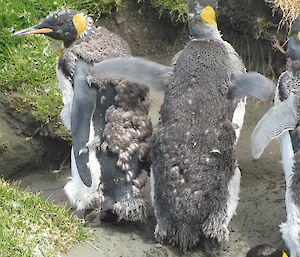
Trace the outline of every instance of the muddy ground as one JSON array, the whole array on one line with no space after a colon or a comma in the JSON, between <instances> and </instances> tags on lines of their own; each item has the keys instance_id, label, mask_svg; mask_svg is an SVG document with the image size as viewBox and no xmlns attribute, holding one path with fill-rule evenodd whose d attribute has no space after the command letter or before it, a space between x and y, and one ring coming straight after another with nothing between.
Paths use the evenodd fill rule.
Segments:
<instances>
[{"instance_id":1,"label":"muddy ground","mask_svg":"<svg viewBox=\"0 0 300 257\"><path fill-rule=\"evenodd\" d=\"M266 110L270 107L272 103L255 103L250 101L247 107L247 114L238 147L238 157L242 175L240 198L237 213L230 224L231 235L228 246L219 256L230 257L243 257L249 248L257 244L268 243L280 248L285 248L280 236L278 225L285 220L284 193L284 178L280 162L278 142L274 142L268 147L260 160L254 161L251 157L249 150L249 138L255 124ZM185 255L181 254L176 248L156 243L153 236L155 221L151 212L147 224L123 222L104 221L99 228L89 228L94 232L93 237L86 242L76 245L67 253L63 254L64 257L75 257L79 256L86 257L161 257L182 256L201 257L205 256L200 245ZM103 25L124 37L132 47L134 55L143 56L167 65L175 53L182 48L187 40L186 28L182 25L175 26L168 22L158 21L156 11L142 8L133 1L127 1L128 5L114 16L101 19L97 23ZM67 162L60 166L66 168L59 173L55 172L59 167L36 169L29 173L17 177L23 188L28 188L35 192L40 192L46 198L50 197L54 201L64 204L68 202L62 189L70 172ZM151 115L155 122L158 118L157 111L162 100L162 94L152 92L150 100L152 104Z\"/></svg>"}]
</instances>

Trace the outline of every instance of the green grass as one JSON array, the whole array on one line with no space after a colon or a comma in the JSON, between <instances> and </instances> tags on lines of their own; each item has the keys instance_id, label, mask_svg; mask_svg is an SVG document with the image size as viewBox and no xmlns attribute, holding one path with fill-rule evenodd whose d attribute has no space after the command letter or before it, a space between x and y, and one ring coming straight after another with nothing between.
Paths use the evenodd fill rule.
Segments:
<instances>
[{"instance_id":1,"label":"green grass","mask_svg":"<svg viewBox=\"0 0 300 257\"><path fill-rule=\"evenodd\" d=\"M181 21L186 21L187 19L188 8L187 7L187 0L148 0L153 6L161 8L160 9L160 11L161 13L165 11L169 13L171 15L172 19L175 19Z\"/></svg>"},{"instance_id":2,"label":"green grass","mask_svg":"<svg viewBox=\"0 0 300 257\"><path fill-rule=\"evenodd\" d=\"M23 113L28 113L41 122L47 124L59 115L62 105L61 96L57 89L55 70L57 59L57 55L55 51L51 49L49 39L43 36L12 38L12 32L34 25L49 13L61 8L63 6L67 8L82 9L91 14L110 13L113 7L121 5L121 0L65 0L0 0L0 25L1 29L0 38L0 91L9 92L8 97L11 107Z\"/></svg>"},{"instance_id":3,"label":"green grass","mask_svg":"<svg viewBox=\"0 0 300 257\"><path fill-rule=\"evenodd\" d=\"M83 240L88 237L88 232L84 229L83 224L77 218L70 214L66 209L62 207L43 200L37 195L25 191L21 191L15 186L9 184L3 180L0 180L0 243L0 249L1 257L5 257L16 256L20 257L24 256L58 256L58 253L68 250L73 243Z\"/></svg>"}]
</instances>

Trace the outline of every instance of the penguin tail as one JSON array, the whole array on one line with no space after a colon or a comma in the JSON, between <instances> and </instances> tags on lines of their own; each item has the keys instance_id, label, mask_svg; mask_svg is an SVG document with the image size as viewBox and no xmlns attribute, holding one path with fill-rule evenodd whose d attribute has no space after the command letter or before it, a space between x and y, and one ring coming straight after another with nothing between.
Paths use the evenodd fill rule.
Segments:
<instances>
[{"instance_id":1,"label":"penguin tail","mask_svg":"<svg viewBox=\"0 0 300 257\"><path fill-rule=\"evenodd\" d=\"M90 84L95 83L99 83L99 81L108 79L115 80L120 80L120 79L129 81L131 83L135 83L146 86L153 90L159 91L163 90L165 86L169 84L173 73L173 67L167 66L162 65L142 58L136 57L124 57L122 58L114 58L102 61L94 65L89 74L87 78Z\"/></svg>"}]
</instances>

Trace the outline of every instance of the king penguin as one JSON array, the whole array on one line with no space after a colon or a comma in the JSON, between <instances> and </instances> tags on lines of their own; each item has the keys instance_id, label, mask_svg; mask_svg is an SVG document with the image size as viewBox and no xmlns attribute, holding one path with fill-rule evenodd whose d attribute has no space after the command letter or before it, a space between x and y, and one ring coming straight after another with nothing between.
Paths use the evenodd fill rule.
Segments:
<instances>
[{"instance_id":1,"label":"king penguin","mask_svg":"<svg viewBox=\"0 0 300 257\"><path fill-rule=\"evenodd\" d=\"M247 252L246 257L288 257L288 255L283 251L279 249L277 249L267 244L260 244L262 245L258 245L252 248Z\"/></svg>"},{"instance_id":2,"label":"king penguin","mask_svg":"<svg viewBox=\"0 0 300 257\"><path fill-rule=\"evenodd\" d=\"M300 81L300 17L299 15L292 25L288 43L288 49L287 70L281 74L278 81L275 99L275 105L264 115L255 128L251 137L251 148L252 154L255 159L259 158L270 141L275 138L279 138L282 162L285 175L286 187L285 197L286 213L286 221L280 225L280 230L283 238L290 251L290 257L300 257L300 132L299 121Z\"/></svg>"},{"instance_id":3,"label":"king penguin","mask_svg":"<svg viewBox=\"0 0 300 257\"><path fill-rule=\"evenodd\" d=\"M48 15L41 23L32 27L16 32L15 36L38 34L43 34L57 40L63 41L64 48L58 62L57 71L58 86L61 91L64 105L61 113L61 117L66 127L71 130L72 139L71 162L72 176L67 183L64 188L71 204L78 210L85 210L91 215L91 210L100 217L107 210L111 210L118 215L118 219L135 220L145 220L147 211L142 192L149 170L148 153L150 149L150 144L148 140L152 133L152 126L148 111L148 104L144 101L149 89L136 85L129 85L124 81L97 81L91 76L87 76L89 70L97 62L110 58L131 56L131 52L127 43L117 35L102 27L95 27L91 19L80 12L73 10L63 10Z\"/></svg>"},{"instance_id":4,"label":"king penguin","mask_svg":"<svg viewBox=\"0 0 300 257\"><path fill-rule=\"evenodd\" d=\"M151 196L157 222L155 234L159 241L165 241L178 246L184 253L199 242L203 241L207 251L214 245L218 248L227 240L229 235L228 224L235 213L239 197L240 178L241 174L237 164L235 146L243 120L245 109L245 95L253 96L265 101L273 90L273 83L258 73L247 73L240 57L229 43L223 41L217 27L215 15L216 1L189 0L189 26L192 39L187 44L184 48L173 60L171 66L165 66L139 58L116 58L98 63L91 69L91 74L99 79L110 78L125 78L133 82L146 84L150 89L164 90L165 96L161 109L161 117L152 139Z\"/></svg>"}]
</instances>

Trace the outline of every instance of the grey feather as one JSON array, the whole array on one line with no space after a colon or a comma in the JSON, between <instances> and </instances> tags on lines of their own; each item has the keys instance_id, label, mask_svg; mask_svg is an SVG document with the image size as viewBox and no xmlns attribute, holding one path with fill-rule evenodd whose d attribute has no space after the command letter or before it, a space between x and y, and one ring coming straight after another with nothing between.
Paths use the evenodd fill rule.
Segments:
<instances>
[{"instance_id":1,"label":"grey feather","mask_svg":"<svg viewBox=\"0 0 300 257\"><path fill-rule=\"evenodd\" d=\"M91 71L89 77L93 80L99 81L106 79L125 79L130 82L145 85L151 89L156 90L163 90L165 86L169 84L172 72L173 72L173 67L166 66L150 61L146 60L142 58L132 57L127 58L115 58L107 60L97 63Z\"/></svg>"},{"instance_id":2,"label":"grey feather","mask_svg":"<svg viewBox=\"0 0 300 257\"><path fill-rule=\"evenodd\" d=\"M246 96L251 96L264 101L273 96L275 91L275 86L273 82L269 79L262 75L256 72L250 72L248 73L237 73L232 75L232 80L233 86L229 92L228 96L230 100L236 101Z\"/></svg>"},{"instance_id":3,"label":"grey feather","mask_svg":"<svg viewBox=\"0 0 300 257\"><path fill-rule=\"evenodd\" d=\"M165 90L165 100L161 109L161 120L153 139L153 176L154 207L158 223L156 231L157 236L179 246L184 252L196 244L200 240L204 238L221 242L225 241L228 235L227 224L227 204L229 196L228 187L230 179L234 176L236 168L235 143L235 132L228 113L228 100L226 99L230 85L228 78L235 72L243 72L245 68L240 58L231 46L222 41L192 40L186 46L178 57L176 63L173 81Z\"/></svg>"},{"instance_id":4,"label":"grey feather","mask_svg":"<svg viewBox=\"0 0 300 257\"><path fill-rule=\"evenodd\" d=\"M277 138L284 132L288 130L293 130L297 123L297 102L296 97L292 92L289 97L284 101L272 107L262 118L258 123L255 129L252 134L251 139L251 151L253 158L258 159L261 155L268 144L272 139Z\"/></svg>"}]
</instances>

